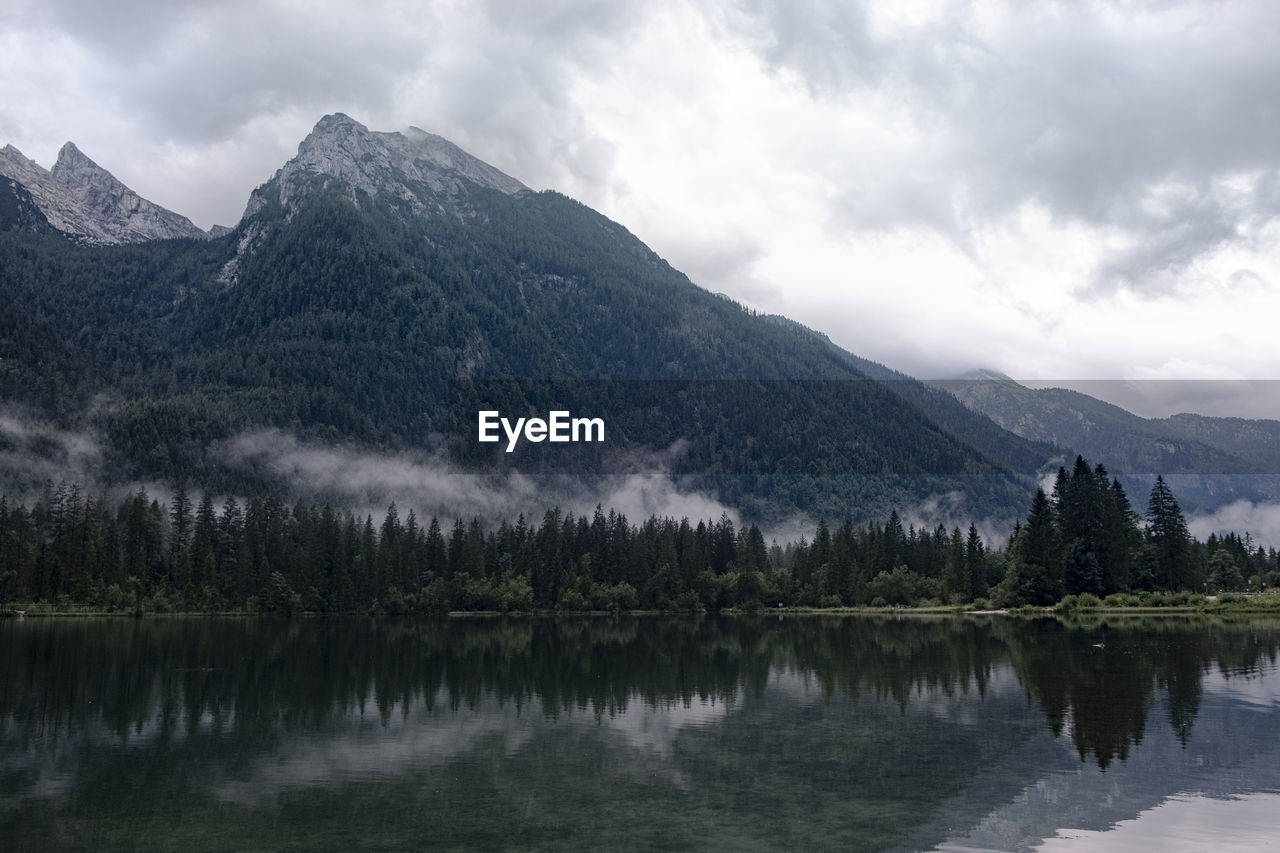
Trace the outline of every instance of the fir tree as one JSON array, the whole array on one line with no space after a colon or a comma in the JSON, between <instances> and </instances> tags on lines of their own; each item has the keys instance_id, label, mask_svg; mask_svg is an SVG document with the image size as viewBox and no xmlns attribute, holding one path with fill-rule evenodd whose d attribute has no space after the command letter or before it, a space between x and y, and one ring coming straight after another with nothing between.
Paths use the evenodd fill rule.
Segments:
<instances>
[{"instance_id":1,"label":"fir tree","mask_svg":"<svg viewBox=\"0 0 1280 853\"><path fill-rule=\"evenodd\" d=\"M1147 549L1150 555L1155 581L1160 587L1172 590L1193 588L1197 579L1193 576L1191 547L1192 542L1185 519L1176 500L1162 476L1157 476L1148 504L1146 533Z\"/></svg>"}]
</instances>

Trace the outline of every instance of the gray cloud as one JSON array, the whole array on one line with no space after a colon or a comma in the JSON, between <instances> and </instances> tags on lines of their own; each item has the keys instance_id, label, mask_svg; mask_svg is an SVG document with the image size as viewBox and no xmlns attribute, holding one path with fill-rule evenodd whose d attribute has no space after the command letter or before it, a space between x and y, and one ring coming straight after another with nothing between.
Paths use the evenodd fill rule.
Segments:
<instances>
[{"instance_id":1,"label":"gray cloud","mask_svg":"<svg viewBox=\"0 0 1280 853\"><path fill-rule=\"evenodd\" d=\"M962 235L969 222L1006 215L1025 203L1043 204L1058 218L1124 229L1142 248L1117 252L1093 283L1095 288L1161 286L1160 272L1181 269L1205 251L1235 240L1246 223L1271 220L1280 213L1275 196L1260 185L1229 206L1212 198L1213 179L1262 170L1274 185L1275 152L1280 145L1280 25L1268 3L1032 4L1010 4L1001 24L983 24L974 4L952 3L938 19L907 34L873 34L866 4L816 0L799 3L752 0L740 4L733 30L758 48L776 70L798 73L819 96L875 98L890 101L922 138L902 140L912 154L901 172L876 176L868 187L858 163L830 164L850 185L833 210L834 227L870 228L922 223ZM1170 184L1188 185L1194 191L1173 206L1150 208L1134 203Z\"/></svg>"},{"instance_id":2,"label":"gray cloud","mask_svg":"<svg viewBox=\"0 0 1280 853\"><path fill-rule=\"evenodd\" d=\"M834 93L846 89L850 83L865 85L880 82L887 72L889 47L875 39L870 32L865 3L833 2L829 0L742 0L725 20L726 29L747 38L773 70L794 69L800 71L811 89L819 93Z\"/></svg>"},{"instance_id":3,"label":"gray cloud","mask_svg":"<svg viewBox=\"0 0 1280 853\"><path fill-rule=\"evenodd\" d=\"M146 130L178 143L219 142L259 115L298 110L317 115L331 104L356 101L375 113L387 110L397 77L410 72L420 64L420 43L415 34L354 9L331 5L312 14L282 4L183 2L158 4L142 2L95 3L84 0L57 0L48 4L42 17L88 50L111 97L128 106L131 118L143 122Z\"/></svg>"}]
</instances>

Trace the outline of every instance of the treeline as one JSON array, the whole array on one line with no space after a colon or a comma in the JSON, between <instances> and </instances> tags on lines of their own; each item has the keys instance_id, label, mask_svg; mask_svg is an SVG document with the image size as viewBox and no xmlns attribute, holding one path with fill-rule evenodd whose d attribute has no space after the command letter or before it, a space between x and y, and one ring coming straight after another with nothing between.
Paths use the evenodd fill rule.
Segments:
<instances>
[{"instance_id":1,"label":"treeline","mask_svg":"<svg viewBox=\"0 0 1280 853\"><path fill-rule=\"evenodd\" d=\"M196 501L182 488L165 504L140 489L117 502L87 495L75 484L50 485L31 507L0 498L0 602L40 602L127 611L212 611L231 610L402 613L460 610L715 610L759 607L987 603L1003 606L1052 603L1065 595L1110 595L1148 590L1231 591L1280 583L1278 555L1235 535L1194 542L1168 485L1157 478L1144 522L1131 508L1120 483L1078 458L1073 472L1060 471L1052 496L1038 490L1026 521L1018 525L1004 550L989 549L976 529L904 527L895 511L883 524L818 523L812 537L790 544L767 543L758 525L736 525L728 516L706 521L652 517L636 524L614 511L577 515L552 508L539 521L521 518L493 526L476 519L422 520L391 505L381 521L301 500L290 507L275 497L215 501L207 491Z\"/></svg>"},{"instance_id":2,"label":"treeline","mask_svg":"<svg viewBox=\"0 0 1280 853\"><path fill-rule=\"evenodd\" d=\"M1065 596L1093 595L1100 598L1134 592L1161 590L1206 593L1253 590L1280 584L1280 564L1275 550L1255 546L1248 534L1211 535L1203 544L1193 539L1177 501L1163 477L1157 476L1149 497L1145 517L1134 511L1118 479L1110 478L1102 464L1093 468L1078 456L1071 473L1060 467L1051 496L1038 488L1026 520L1015 529L1005 553L1005 577L992 591L992 600L1002 604L1050 604Z\"/></svg>"}]
</instances>

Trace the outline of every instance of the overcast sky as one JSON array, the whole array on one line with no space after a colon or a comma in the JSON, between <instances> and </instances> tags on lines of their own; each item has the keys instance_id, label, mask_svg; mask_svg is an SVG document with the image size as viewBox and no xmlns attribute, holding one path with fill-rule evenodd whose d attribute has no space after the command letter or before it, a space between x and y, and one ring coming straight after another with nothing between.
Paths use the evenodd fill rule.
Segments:
<instances>
[{"instance_id":1,"label":"overcast sky","mask_svg":"<svg viewBox=\"0 0 1280 853\"><path fill-rule=\"evenodd\" d=\"M700 285L821 329L850 351L926 378L986 367L1023 379L1280 379L1280 8L1273 2L863 3L822 0L334 3L56 0L5 0L0 14L0 138L47 167L68 138L136 191L205 225L235 223L252 188L269 178L323 113L343 111L377 131L417 126L443 135L534 188L560 190L618 220Z\"/></svg>"}]
</instances>

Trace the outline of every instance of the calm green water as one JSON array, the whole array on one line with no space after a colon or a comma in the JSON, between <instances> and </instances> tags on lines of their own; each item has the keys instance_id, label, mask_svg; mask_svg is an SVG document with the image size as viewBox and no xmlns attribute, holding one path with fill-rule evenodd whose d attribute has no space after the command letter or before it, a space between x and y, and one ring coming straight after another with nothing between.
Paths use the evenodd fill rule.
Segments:
<instances>
[{"instance_id":1,"label":"calm green water","mask_svg":"<svg viewBox=\"0 0 1280 853\"><path fill-rule=\"evenodd\" d=\"M980 618L789 618L721 619L363 621L174 619L0 620L0 850L321 850L558 849L1141 850L1263 849L1280 839L1280 628L1270 622L1228 624L1169 619L1071 626Z\"/></svg>"}]
</instances>

